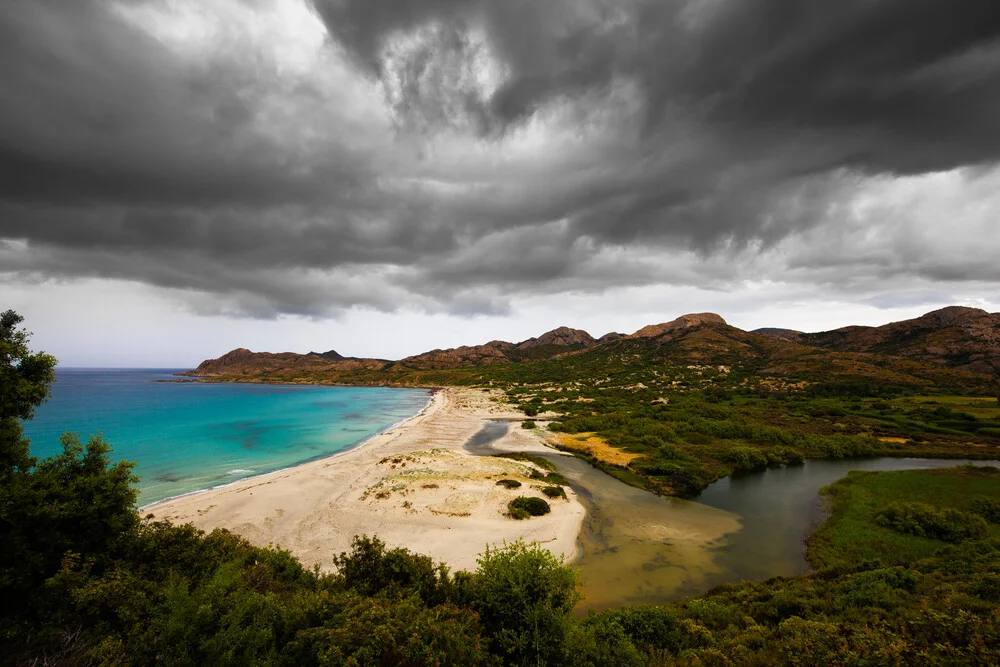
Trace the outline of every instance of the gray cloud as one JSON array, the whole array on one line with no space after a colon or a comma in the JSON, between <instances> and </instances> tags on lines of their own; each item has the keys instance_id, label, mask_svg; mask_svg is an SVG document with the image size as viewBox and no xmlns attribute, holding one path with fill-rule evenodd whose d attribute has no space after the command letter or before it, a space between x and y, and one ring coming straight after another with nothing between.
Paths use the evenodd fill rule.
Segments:
<instances>
[{"instance_id":1,"label":"gray cloud","mask_svg":"<svg viewBox=\"0 0 1000 667\"><path fill-rule=\"evenodd\" d=\"M322 315L355 305L393 311L402 305L460 313L503 313L514 295L662 283L711 287L786 270L802 280L828 282L827 267L854 266L860 275L917 276L932 281L1000 280L987 257L1000 253L1000 240L987 229L971 261L968 247L946 248L921 232L943 222L915 214L926 200L855 216L852 203L881 196L868 184L964 167L956 183L995 179L1000 146L1000 6L993 0L944 3L934 0L629 0L502 2L498 0L313 0L328 41L299 59L272 51L265 32L246 28L256 14L266 22L288 10L288 2L220 0L187 17L157 0L38 0L0 4L0 254L10 276L110 277L190 291L193 308L268 317L282 313ZM948 221L980 230L980 217L967 212ZM195 37L162 28L169 20L187 26ZM986 189L971 186L970 194L993 206ZM199 22L211 22L211 36L197 41ZM898 217L914 216L904 235Z\"/></svg>"}]
</instances>

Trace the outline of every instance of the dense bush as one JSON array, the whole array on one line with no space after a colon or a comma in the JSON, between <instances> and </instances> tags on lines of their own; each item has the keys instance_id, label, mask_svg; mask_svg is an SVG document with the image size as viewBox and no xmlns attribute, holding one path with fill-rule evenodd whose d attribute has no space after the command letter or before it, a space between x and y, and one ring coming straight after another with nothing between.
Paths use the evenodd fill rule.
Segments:
<instances>
[{"instance_id":1,"label":"dense bush","mask_svg":"<svg viewBox=\"0 0 1000 667\"><path fill-rule=\"evenodd\" d=\"M987 523L983 518L977 515L950 508L940 510L932 506L918 502L894 502L883 508L875 514L875 521L878 525L908 534L951 542L982 537L987 531Z\"/></svg>"},{"instance_id":2,"label":"dense bush","mask_svg":"<svg viewBox=\"0 0 1000 667\"><path fill-rule=\"evenodd\" d=\"M490 638L490 649L508 664L573 664L571 649L565 642L573 623L572 610L580 599L577 576L574 570L563 565L559 559L541 546L517 542L500 548L489 548L478 560L478 570L463 582L464 602L478 614L486 635Z\"/></svg>"},{"instance_id":3,"label":"dense bush","mask_svg":"<svg viewBox=\"0 0 1000 667\"><path fill-rule=\"evenodd\" d=\"M521 496L509 502L508 507L509 513L512 518L519 520L527 519L533 516L541 516L549 513L551 509L548 503L542 498Z\"/></svg>"},{"instance_id":4,"label":"dense bush","mask_svg":"<svg viewBox=\"0 0 1000 667\"><path fill-rule=\"evenodd\" d=\"M381 594L399 597L415 594L428 604L437 604L446 600L452 587L447 568L434 562L427 556L411 554L407 549L387 549L385 543L378 539L365 536L354 536L351 553L344 552L332 558L338 572L334 580L337 584L366 596Z\"/></svg>"},{"instance_id":5,"label":"dense bush","mask_svg":"<svg viewBox=\"0 0 1000 667\"><path fill-rule=\"evenodd\" d=\"M562 487L558 486L549 486L541 489L543 494L551 498L561 498L565 499L566 495L565 491Z\"/></svg>"},{"instance_id":6,"label":"dense bush","mask_svg":"<svg viewBox=\"0 0 1000 667\"><path fill-rule=\"evenodd\" d=\"M502 479L498 481L497 480L496 485L501 486L508 489L516 489L522 486L522 483L519 481L511 479Z\"/></svg>"},{"instance_id":7,"label":"dense bush","mask_svg":"<svg viewBox=\"0 0 1000 667\"><path fill-rule=\"evenodd\" d=\"M769 463L767 455L757 448L746 446L736 446L728 450L723 456L723 460L731 464L735 472L746 472L766 467Z\"/></svg>"},{"instance_id":8,"label":"dense bush","mask_svg":"<svg viewBox=\"0 0 1000 667\"><path fill-rule=\"evenodd\" d=\"M971 505L971 511L987 520L989 523L1000 524L1000 501L995 499L981 498L976 498Z\"/></svg>"},{"instance_id":9,"label":"dense bush","mask_svg":"<svg viewBox=\"0 0 1000 667\"><path fill-rule=\"evenodd\" d=\"M532 420L526 420L521 422L521 428L530 430L532 429L536 429L536 422Z\"/></svg>"}]
</instances>

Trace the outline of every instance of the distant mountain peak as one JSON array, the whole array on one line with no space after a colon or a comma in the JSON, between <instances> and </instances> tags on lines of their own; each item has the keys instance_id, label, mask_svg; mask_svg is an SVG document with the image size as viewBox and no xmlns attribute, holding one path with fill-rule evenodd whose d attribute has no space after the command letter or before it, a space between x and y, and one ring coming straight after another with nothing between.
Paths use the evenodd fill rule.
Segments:
<instances>
[{"instance_id":1,"label":"distant mountain peak","mask_svg":"<svg viewBox=\"0 0 1000 667\"><path fill-rule=\"evenodd\" d=\"M518 349L528 349L545 345L570 346L580 346L587 347L594 344L597 341L586 331L563 326L557 328L547 332L536 338L531 338L518 344Z\"/></svg>"},{"instance_id":2,"label":"distant mountain peak","mask_svg":"<svg viewBox=\"0 0 1000 667\"><path fill-rule=\"evenodd\" d=\"M926 323L936 326L949 326L955 324L960 324L973 319L978 319L982 317L991 315L983 309L961 306L949 306L927 313L913 321L917 322Z\"/></svg>"},{"instance_id":3,"label":"distant mountain peak","mask_svg":"<svg viewBox=\"0 0 1000 667\"><path fill-rule=\"evenodd\" d=\"M629 338L652 338L663 334L673 330L703 325L727 325L727 322L718 314L708 312L706 313L695 313L683 315L669 322L646 326L633 333Z\"/></svg>"},{"instance_id":4,"label":"distant mountain peak","mask_svg":"<svg viewBox=\"0 0 1000 667\"><path fill-rule=\"evenodd\" d=\"M333 349L320 353L314 351L308 352L309 355L321 357L326 359L335 360L341 360L345 358Z\"/></svg>"}]
</instances>

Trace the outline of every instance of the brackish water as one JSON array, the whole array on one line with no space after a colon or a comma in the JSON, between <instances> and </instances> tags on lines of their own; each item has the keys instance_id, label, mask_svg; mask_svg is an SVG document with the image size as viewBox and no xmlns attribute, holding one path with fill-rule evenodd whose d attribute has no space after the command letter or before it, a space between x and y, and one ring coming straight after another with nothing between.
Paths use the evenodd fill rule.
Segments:
<instances>
[{"instance_id":1,"label":"brackish water","mask_svg":"<svg viewBox=\"0 0 1000 667\"><path fill-rule=\"evenodd\" d=\"M805 555L805 539L823 517L818 490L856 470L880 471L953 467L969 461L908 458L882 458L839 460L808 460L802 465L764 471L721 480L707 487L695 501L663 497L626 485L577 458L554 452L543 455L568 479L587 511L579 542L583 554L573 563L580 571L585 597L583 608L598 609L640 603L659 604L703 592L718 584L763 579L779 575L799 575L808 571ZM485 456L502 451L492 445L507 433L508 423L491 422L465 445L470 452ZM997 462L979 461L976 465L997 465Z\"/></svg>"},{"instance_id":2,"label":"brackish water","mask_svg":"<svg viewBox=\"0 0 1000 667\"><path fill-rule=\"evenodd\" d=\"M99 432L114 446L112 461L125 460L136 462L140 505L287 467L342 451L419 412L430 400L429 390L407 389L173 382L175 369L58 369L50 400L38 408L34 419L24 423L34 457L45 457L60 452L59 435L67 431L79 432L82 440Z\"/></svg>"},{"instance_id":3,"label":"brackish water","mask_svg":"<svg viewBox=\"0 0 1000 667\"><path fill-rule=\"evenodd\" d=\"M729 536L716 555L716 560L725 574L712 584L749 579L760 580L777 575L796 575L806 573L809 568L805 558L805 540L825 517L818 490L844 477L852 471L885 471L944 468L970 463L978 465L997 465L997 461L977 461L942 459L881 457L861 459L810 459L802 465L771 469L740 476L721 479L708 487L697 497L697 502L741 515L741 529Z\"/></svg>"}]
</instances>

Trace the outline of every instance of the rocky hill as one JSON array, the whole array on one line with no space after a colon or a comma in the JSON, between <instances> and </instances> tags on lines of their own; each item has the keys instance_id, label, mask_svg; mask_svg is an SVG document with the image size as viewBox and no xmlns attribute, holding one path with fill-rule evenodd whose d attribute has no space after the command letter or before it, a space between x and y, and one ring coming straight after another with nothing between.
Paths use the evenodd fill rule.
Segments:
<instances>
[{"instance_id":1,"label":"rocky hill","mask_svg":"<svg viewBox=\"0 0 1000 667\"><path fill-rule=\"evenodd\" d=\"M483 345L461 347L443 350L439 349L402 359L397 364L414 369L445 369L552 358L560 355L594 346L598 341L585 331L566 327L560 327L516 344L504 341L492 341Z\"/></svg>"},{"instance_id":2,"label":"rocky hill","mask_svg":"<svg viewBox=\"0 0 1000 667\"><path fill-rule=\"evenodd\" d=\"M764 330L760 332L768 336L831 350L893 356L955 369L1000 376L1000 314L974 308L953 306L934 311L917 318L876 327L850 326L830 331L815 333L804 333L785 330Z\"/></svg>"},{"instance_id":3,"label":"rocky hill","mask_svg":"<svg viewBox=\"0 0 1000 667\"><path fill-rule=\"evenodd\" d=\"M714 313L699 313L697 314L687 314L669 322L647 326L640 329L630 336L632 338L653 338L674 330L688 328L703 325L727 325L726 321L720 316Z\"/></svg>"},{"instance_id":4,"label":"rocky hill","mask_svg":"<svg viewBox=\"0 0 1000 667\"><path fill-rule=\"evenodd\" d=\"M530 338L517 345L517 349L522 350L535 348L548 345L567 347L589 347L597 342L587 331L565 327L560 327L535 338Z\"/></svg>"},{"instance_id":5,"label":"rocky hill","mask_svg":"<svg viewBox=\"0 0 1000 667\"><path fill-rule=\"evenodd\" d=\"M205 360L196 369L180 373L186 376L210 378L243 379L254 377L276 377L286 373L303 374L321 374L336 369L342 372L352 372L362 369L374 369L384 367L388 362L382 360L347 358L332 350L322 353L312 352L305 354L286 352L282 353L254 352L245 348L237 348L218 358Z\"/></svg>"}]
</instances>

